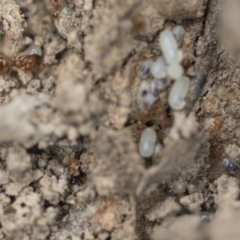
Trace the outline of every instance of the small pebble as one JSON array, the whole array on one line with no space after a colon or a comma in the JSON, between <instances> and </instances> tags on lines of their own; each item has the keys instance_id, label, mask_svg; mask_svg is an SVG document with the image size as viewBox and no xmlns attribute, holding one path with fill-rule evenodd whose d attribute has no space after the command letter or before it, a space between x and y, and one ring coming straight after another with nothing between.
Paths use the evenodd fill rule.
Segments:
<instances>
[{"instance_id":1,"label":"small pebble","mask_svg":"<svg viewBox=\"0 0 240 240\"><path fill-rule=\"evenodd\" d=\"M239 164L234 159L230 157L227 157L222 160L222 166L225 172L230 175L237 177L239 177L239 169L240 171Z\"/></svg>"},{"instance_id":2,"label":"small pebble","mask_svg":"<svg viewBox=\"0 0 240 240\"><path fill-rule=\"evenodd\" d=\"M150 68L150 71L153 77L157 79L160 78L165 78L166 76L166 63L163 57L158 58L155 62L153 62Z\"/></svg>"},{"instance_id":3,"label":"small pebble","mask_svg":"<svg viewBox=\"0 0 240 240\"><path fill-rule=\"evenodd\" d=\"M152 156L155 150L156 143L157 139L156 131L152 128L146 128L142 133L140 138L139 147L139 151L141 156L145 158L148 158Z\"/></svg>"},{"instance_id":4,"label":"small pebble","mask_svg":"<svg viewBox=\"0 0 240 240\"><path fill-rule=\"evenodd\" d=\"M184 32L185 32L183 27L180 25L176 25L173 29L172 31L175 38L177 42L178 46L180 46L182 44Z\"/></svg>"},{"instance_id":5,"label":"small pebble","mask_svg":"<svg viewBox=\"0 0 240 240\"><path fill-rule=\"evenodd\" d=\"M189 194L197 193L202 192L202 191L204 187L204 182L202 181L196 180L196 179L192 181L188 184L187 189Z\"/></svg>"},{"instance_id":6,"label":"small pebble","mask_svg":"<svg viewBox=\"0 0 240 240\"><path fill-rule=\"evenodd\" d=\"M206 223L210 223L212 221L213 217L213 215L209 212L205 211L201 213L201 220Z\"/></svg>"},{"instance_id":7,"label":"small pebble","mask_svg":"<svg viewBox=\"0 0 240 240\"><path fill-rule=\"evenodd\" d=\"M189 89L190 82L189 78L184 76L180 79L176 81L175 82L172 87L170 91L168 102L172 109L176 110L180 110L184 107L186 103L184 99L186 96Z\"/></svg>"},{"instance_id":8,"label":"small pebble","mask_svg":"<svg viewBox=\"0 0 240 240\"><path fill-rule=\"evenodd\" d=\"M73 10L71 8L64 6L66 7L62 7L59 12L59 16L56 18L54 20L55 25L60 35L65 39L67 39L69 35L74 29L75 26L74 25L72 21L73 14Z\"/></svg>"}]
</instances>

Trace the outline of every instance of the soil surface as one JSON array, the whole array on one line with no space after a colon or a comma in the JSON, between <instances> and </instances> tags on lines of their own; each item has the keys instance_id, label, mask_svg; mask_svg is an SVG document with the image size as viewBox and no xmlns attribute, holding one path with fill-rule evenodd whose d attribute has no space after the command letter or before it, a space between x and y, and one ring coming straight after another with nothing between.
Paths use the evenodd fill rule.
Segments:
<instances>
[{"instance_id":1,"label":"soil surface","mask_svg":"<svg viewBox=\"0 0 240 240\"><path fill-rule=\"evenodd\" d=\"M14 60L29 46L33 44L41 48L41 64L35 71L27 71L14 67L0 77L0 239L13 240L89 240L93 239L106 240L176 240L208 239L213 240L240 239L240 199L239 186L240 172L238 164L240 160L240 101L239 66L240 34L240 5L238 0L79 0L54 1L44 0L0 0L0 46L1 58ZM138 90L143 79L150 82L154 79L149 75L144 79L140 78L139 71L146 60L156 60L162 53L158 42L159 32L181 24L185 30L182 44L184 73L190 78L190 88L186 98L186 106L180 111L173 111L168 104L168 97L171 86L160 92L152 106L143 110L139 105ZM147 127L152 127L157 132L157 142L153 156L146 159L139 154L139 142L142 131ZM222 167L223 158L231 159L233 165Z\"/></svg>"}]
</instances>

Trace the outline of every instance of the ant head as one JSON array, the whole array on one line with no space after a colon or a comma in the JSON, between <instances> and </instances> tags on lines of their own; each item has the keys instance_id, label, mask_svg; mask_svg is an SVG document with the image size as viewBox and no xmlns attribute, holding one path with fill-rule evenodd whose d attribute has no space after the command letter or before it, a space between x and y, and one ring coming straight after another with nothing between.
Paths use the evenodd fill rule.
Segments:
<instances>
[{"instance_id":1,"label":"ant head","mask_svg":"<svg viewBox=\"0 0 240 240\"><path fill-rule=\"evenodd\" d=\"M52 12L52 16L54 19L58 19L59 17L59 12L58 11L54 11Z\"/></svg>"}]
</instances>

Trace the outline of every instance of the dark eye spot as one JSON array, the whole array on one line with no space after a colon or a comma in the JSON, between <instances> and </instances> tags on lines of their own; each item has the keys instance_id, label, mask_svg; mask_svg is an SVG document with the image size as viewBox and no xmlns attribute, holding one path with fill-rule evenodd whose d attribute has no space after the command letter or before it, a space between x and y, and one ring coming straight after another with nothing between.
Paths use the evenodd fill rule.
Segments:
<instances>
[{"instance_id":1,"label":"dark eye spot","mask_svg":"<svg viewBox=\"0 0 240 240\"><path fill-rule=\"evenodd\" d=\"M142 92L142 96L144 96L149 92L147 90L143 90Z\"/></svg>"}]
</instances>

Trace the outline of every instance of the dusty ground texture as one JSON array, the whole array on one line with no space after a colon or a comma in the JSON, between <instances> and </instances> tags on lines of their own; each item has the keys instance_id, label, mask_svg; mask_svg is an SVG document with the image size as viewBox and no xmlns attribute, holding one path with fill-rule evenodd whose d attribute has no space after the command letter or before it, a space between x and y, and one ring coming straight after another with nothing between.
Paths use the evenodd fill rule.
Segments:
<instances>
[{"instance_id":1,"label":"dusty ground texture","mask_svg":"<svg viewBox=\"0 0 240 240\"><path fill-rule=\"evenodd\" d=\"M33 72L25 72L15 69L0 78L0 239L17 240L74 240L81 239L118 240L205 239L214 240L239 239L240 210L239 183L240 175L229 176L219 167L224 156L229 156L240 162L239 79L240 8L238 0L180 0L77 0L59 1L59 17L53 17L53 0L0 0L0 52L10 59L33 43L41 47L43 53L41 66ZM137 92L142 79L137 74L143 62L148 59L155 60L161 53L157 38L160 31L180 23L186 30L183 43L185 73L192 79L185 109L174 113L167 104L169 89L162 91L154 104L148 111L142 112L139 107ZM147 126L151 126L156 130L159 143L152 159L143 159L138 152L138 145L141 132ZM151 77L145 79L150 82Z\"/></svg>"}]
</instances>

